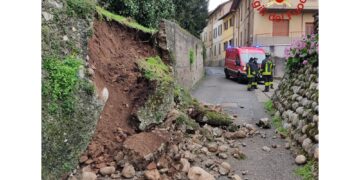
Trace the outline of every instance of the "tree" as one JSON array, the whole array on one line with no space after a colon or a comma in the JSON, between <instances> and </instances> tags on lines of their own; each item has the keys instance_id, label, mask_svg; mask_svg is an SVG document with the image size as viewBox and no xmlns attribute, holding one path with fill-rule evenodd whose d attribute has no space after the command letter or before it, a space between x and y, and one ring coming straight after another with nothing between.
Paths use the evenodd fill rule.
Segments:
<instances>
[{"instance_id":1,"label":"tree","mask_svg":"<svg viewBox=\"0 0 360 180\"><path fill-rule=\"evenodd\" d=\"M202 31L205 26L206 26L208 13L208 0L186 0L188 1L180 0L173 0L173 2L175 6L175 19L180 25L182 27L187 30L194 35L198 37Z\"/></svg>"}]
</instances>

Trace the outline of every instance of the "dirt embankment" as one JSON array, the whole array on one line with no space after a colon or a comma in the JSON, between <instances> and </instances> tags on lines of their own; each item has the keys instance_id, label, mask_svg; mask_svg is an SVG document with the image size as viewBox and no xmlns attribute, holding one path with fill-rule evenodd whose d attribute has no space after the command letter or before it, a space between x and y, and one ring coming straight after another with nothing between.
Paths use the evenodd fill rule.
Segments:
<instances>
[{"instance_id":1,"label":"dirt embankment","mask_svg":"<svg viewBox=\"0 0 360 180\"><path fill-rule=\"evenodd\" d=\"M157 55L157 51L147 42L141 41L136 33L131 32L126 28L114 22L101 21L97 20L94 23L94 34L89 43L89 65L94 71L93 80L96 85L97 92L101 92L104 88L108 88L109 96L103 111L98 122L95 134L89 146L87 151L83 157L83 160L87 159L83 164L92 164L92 168L96 170L102 167L109 165L113 162L113 158L121 148L122 143L126 137L135 133L134 128L130 125L129 120L133 111L137 109L141 104L145 102L150 91L153 89L151 83L142 77L140 72L135 62L144 58Z\"/></svg>"}]
</instances>

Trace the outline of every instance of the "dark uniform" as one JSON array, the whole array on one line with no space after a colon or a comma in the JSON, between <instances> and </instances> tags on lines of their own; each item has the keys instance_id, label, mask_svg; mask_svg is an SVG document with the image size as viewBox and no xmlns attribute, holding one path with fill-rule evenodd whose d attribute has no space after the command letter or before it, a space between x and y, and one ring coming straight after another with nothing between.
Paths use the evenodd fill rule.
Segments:
<instances>
[{"instance_id":1,"label":"dark uniform","mask_svg":"<svg viewBox=\"0 0 360 180\"><path fill-rule=\"evenodd\" d=\"M255 67L253 62L254 58L250 58L249 62L246 65L247 71L247 75L248 83L247 90L250 91L254 89L255 88L257 88L257 82L255 82L255 77L257 69L257 67Z\"/></svg>"},{"instance_id":2,"label":"dark uniform","mask_svg":"<svg viewBox=\"0 0 360 180\"><path fill-rule=\"evenodd\" d=\"M252 88L254 89L258 89L257 87L258 83L257 85L257 81L256 77L259 71L259 70L257 62L257 58L253 58L252 62L251 62L250 66L252 66L252 69L255 71L254 80L252 83Z\"/></svg>"},{"instance_id":3,"label":"dark uniform","mask_svg":"<svg viewBox=\"0 0 360 180\"><path fill-rule=\"evenodd\" d=\"M262 61L261 70L263 77L265 81L265 88L264 92L269 92L269 89L272 83L273 66L273 64L271 60L269 59L269 55L267 55L266 59Z\"/></svg>"}]
</instances>

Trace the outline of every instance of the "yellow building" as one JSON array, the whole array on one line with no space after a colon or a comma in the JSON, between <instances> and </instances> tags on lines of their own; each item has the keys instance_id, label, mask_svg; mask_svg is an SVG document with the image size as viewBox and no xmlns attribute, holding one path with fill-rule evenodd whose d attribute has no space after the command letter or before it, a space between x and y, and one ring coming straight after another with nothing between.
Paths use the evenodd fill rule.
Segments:
<instances>
[{"instance_id":1,"label":"yellow building","mask_svg":"<svg viewBox=\"0 0 360 180\"><path fill-rule=\"evenodd\" d=\"M226 58L225 57L225 51L228 46L233 46L235 45L234 40L234 17L235 13L232 11L230 11L227 13L222 17L220 19L223 23L223 31L221 36L222 54L222 59ZM223 63L222 61L221 65L225 65Z\"/></svg>"},{"instance_id":2,"label":"yellow building","mask_svg":"<svg viewBox=\"0 0 360 180\"><path fill-rule=\"evenodd\" d=\"M202 40L203 40L206 51L206 55L205 64L207 66L218 66L222 64L225 56L222 38L224 29L223 24L223 19L219 19L224 16L224 14L228 13L232 4L232 0L230 0L221 4L215 9L209 13L207 26L204 28L202 33L201 34Z\"/></svg>"},{"instance_id":3,"label":"yellow building","mask_svg":"<svg viewBox=\"0 0 360 180\"><path fill-rule=\"evenodd\" d=\"M261 7L254 8L256 5L254 0L234 0L230 10L235 12L235 16L234 37L236 46L259 46L271 53L275 56L280 58L284 58L284 49L290 45L292 41L300 39L303 36L312 33L313 27L314 15L318 10L318 0L307 0L305 4L300 5L300 0L290 0L284 1L284 4L279 4L273 3L268 6L267 5L272 2L268 0L256 0L266 7L266 13L263 14L257 9ZM298 6L303 7L303 9L298 15L288 15L288 12L296 10ZM276 16L283 18L278 21L272 20Z\"/></svg>"}]
</instances>

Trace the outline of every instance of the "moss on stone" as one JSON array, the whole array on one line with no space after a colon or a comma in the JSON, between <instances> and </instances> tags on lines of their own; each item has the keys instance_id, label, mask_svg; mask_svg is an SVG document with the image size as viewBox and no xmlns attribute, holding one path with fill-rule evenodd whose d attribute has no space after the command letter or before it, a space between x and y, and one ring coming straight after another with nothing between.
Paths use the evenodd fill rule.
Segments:
<instances>
[{"instance_id":1,"label":"moss on stone","mask_svg":"<svg viewBox=\"0 0 360 180\"><path fill-rule=\"evenodd\" d=\"M144 77L152 82L156 85L154 93L150 95L148 99L143 106L139 108L135 114L135 116L139 124L138 127L141 130L145 130L149 125L154 124L158 124L162 123L165 117L168 112L172 108L174 100L174 82L171 71L167 65L165 65L159 57L150 57L137 63L138 64Z\"/></svg>"},{"instance_id":2,"label":"moss on stone","mask_svg":"<svg viewBox=\"0 0 360 180\"><path fill-rule=\"evenodd\" d=\"M185 125L187 130L192 131L192 132L196 130L200 127L198 123L196 123L193 119L189 118L186 114L183 113L182 112L176 120L176 124L181 125Z\"/></svg>"},{"instance_id":3,"label":"moss on stone","mask_svg":"<svg viewBox=\"0 0 360 180\"><path fill-rule=\"evenodd\" d=\"M205 116L207 119L206 123L210 125L217 126L228 126L233 123L232 119L227 115L226 114L214 111L207 111L205 114Z\"/></svg>"}]
</instances>

